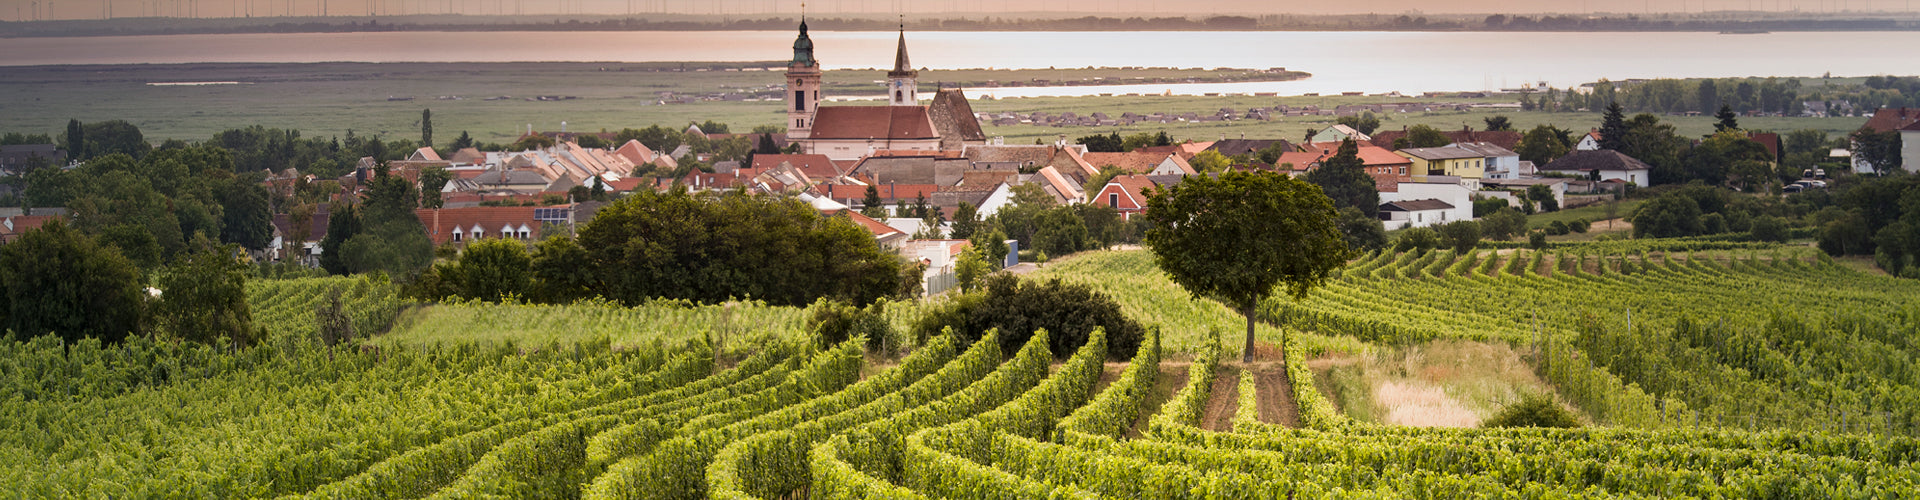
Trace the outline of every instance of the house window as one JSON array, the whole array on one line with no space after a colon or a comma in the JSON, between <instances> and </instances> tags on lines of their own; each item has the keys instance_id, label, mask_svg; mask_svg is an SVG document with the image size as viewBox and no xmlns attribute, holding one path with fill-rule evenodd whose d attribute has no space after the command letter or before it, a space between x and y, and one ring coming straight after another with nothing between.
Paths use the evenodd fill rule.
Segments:
<instances>
[{"instance_id":1,"label":"house window","mask_svg":"<svg viewBox=\"0 0 1920 500\"><path fill-rule=\"evenodd\" d=\"M452 233L452 242L458 242L462 241L463 232L456 228Z\"/></svg>"},{"instance_id":2,"label":"house window","mask_svg":"<svg viewBox=\"0 0 1920 500\"><path fill-rule=\"evenodd\" d=\"M1111 208L1118 208L1118 193L1109 193L1109 202Z\"/></svg>"},{"instance_id":3,"label":"house window","mask_svg":"<svg viewBox=\"0 0 1920 500\"><path fill-rule=\"evenodd\" d=\"M519 231L519 239L526 240L530 238L530 233L527 229L523 229Z\"/></svg>"}]
</instances>

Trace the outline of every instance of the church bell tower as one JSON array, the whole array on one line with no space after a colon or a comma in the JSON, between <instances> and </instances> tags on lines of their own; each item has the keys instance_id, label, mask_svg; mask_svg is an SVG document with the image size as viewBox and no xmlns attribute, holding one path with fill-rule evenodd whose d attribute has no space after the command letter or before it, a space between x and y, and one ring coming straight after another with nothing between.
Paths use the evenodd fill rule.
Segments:
<instances>
[{"instance_id":1,"label":"church bell tower","mask_svg":"<svg viewBox=\"0 0 1920 500\"><path fill-rule=\"evenodd\" d=\"M787 124L789 140L809 139L821 96L822 72L813 54L813 43L809 37L807 25L803 19L799 26L799 34L793 46L794 56L785 75L788 119Z\"/></svg>"},{"instance_id":2,"label":"church bell tower","mask_svg":"<svg viewBox=\"0 0 1920 500\"><path fill-rule=\"evenodd\" d=\"M917 70L913 69L910 63L904 37L904 25L902 25L898 44L894 69L888 72L888 80L889 104L895 106L916 106L920 104L917 93Z\"/></svg>"}]
</instances>

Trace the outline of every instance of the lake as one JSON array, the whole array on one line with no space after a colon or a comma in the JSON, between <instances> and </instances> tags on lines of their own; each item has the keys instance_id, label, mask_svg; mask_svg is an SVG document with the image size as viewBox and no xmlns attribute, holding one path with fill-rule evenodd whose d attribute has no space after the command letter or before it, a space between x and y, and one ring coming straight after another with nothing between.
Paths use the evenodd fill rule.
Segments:
<instances>
[{"instance_id":1,"label":"lake","mask_svg":"<svg viewBox=\"0 0 1920 500\"><path fill-rule=\"evenodd\" d=\"M1738 35L1680 32L1590 33L1512 32L916 32L907 34L913 63L926 68L1175 67L1285 68L1315 74L1302 81L1217 84L979 89L970 93L1009 97L1173 92L1179 94L1276 92L1280 94L1496 90L1541 81L1561 88L1606 78L1789 76L1859 76L1920 73L1920 53L1898 48L1920 46L1920 32L1792 32ZM407 32L202 35L0 39L0 66L232 62L615 62L787 60L791 55L792 31L720 32L622 32ZM896 32L814 32L818 57L828 69L891 67Z\"/></svg>"}]
</instances>

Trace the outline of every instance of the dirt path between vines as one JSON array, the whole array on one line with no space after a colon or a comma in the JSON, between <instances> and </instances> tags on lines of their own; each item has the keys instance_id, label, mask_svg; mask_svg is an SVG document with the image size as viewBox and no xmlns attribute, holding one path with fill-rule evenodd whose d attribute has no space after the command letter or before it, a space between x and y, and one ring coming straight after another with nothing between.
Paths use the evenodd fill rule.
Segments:
<instances>
[{"instance_id":1,"label":"dirt path between vines","mask_svg":"<svg viewBox=\"0 0 1920 500\"><path fill-rule=\"evenodd\" d=\"M1237 410L1238 402L1238 370L1222 365L1212 384L1211 391L1201 425L1203 429L1222 432L1232 431L1232 420Z\"/></svg>"},{"instance_id":2,"label":"dirt path between vines","mask_svg":"<svg viewBox=\"0 0 1920 500\"><path fill-rule=\"evenodd\" d=\"M1259 418L1262 422L1296 428L1300 426L1298 407L1292 396L1292 385L1283 364L1276 363L1258 363L1249 368L1254 375L1256 384L1256 395L1259 408Z\"/></svg>"}]
</instances>

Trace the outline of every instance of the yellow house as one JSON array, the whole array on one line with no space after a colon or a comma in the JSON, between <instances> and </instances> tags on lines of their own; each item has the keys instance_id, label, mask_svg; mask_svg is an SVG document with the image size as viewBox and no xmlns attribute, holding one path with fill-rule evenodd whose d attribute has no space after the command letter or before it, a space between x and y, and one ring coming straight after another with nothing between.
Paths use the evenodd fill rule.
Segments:
<instances>
[{"instance_id":1,"label":"yellow house","mask_svg":"<svg viewBox=\"0 0 1920 500\"><path fill-rule=\"evenodd\" d=\"M1486 170L1486 156L1479 153L1455 146L1445 146L1432 148L1410 148L1394 151L1399 155L1407 158L1413 162L1412 169L1413 175L1450 176L1476 180L1483 178Z\"/></svg>"}]
</instances>

